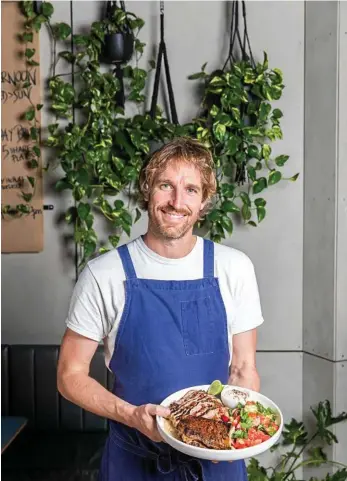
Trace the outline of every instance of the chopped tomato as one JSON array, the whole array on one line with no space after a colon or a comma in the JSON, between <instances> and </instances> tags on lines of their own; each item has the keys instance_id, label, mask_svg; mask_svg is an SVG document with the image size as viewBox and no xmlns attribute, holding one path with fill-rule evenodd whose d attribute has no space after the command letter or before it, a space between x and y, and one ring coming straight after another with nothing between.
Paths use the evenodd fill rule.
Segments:
<instances>
[{"instance_id":1,"label":"chopped tomato","mask_svg":"<svg viewBox=\"0 0 347 481\"><path fill-rule=\"evenodd\" d=\"M258 438L259 437L258 433L260 432L258 431L254 428L250 428L248 431L248 438L251 442L252 441Z\"/></svg>"},{"instance_id":2,"label":"chopped tomato","mask_svg":"<svg viewBox=\"0 0 347 481\"><path fill-rule=\"evenodd\" d=\"M240 449L248 447L248 440L239 438L238 438L234 440L234 446L236 449Z\"/></svg>"},{"instance_id":3,"label":"chopped tomato","mask_svg":"<svg viewBox=\"0 0 347 481\"><path fill-rule=\"evenodd\" d=\"M267 434L262 432L262 441L266 441L266 440L270 439L271 436Z\"/></svg>"},{"instance_id":4,"label":"chopped tomato","mask_svg":"<svg viewBox=\"0 0 347 481\"><path fill-rule=\"evenodd\" d=\"M270 417L261 415L260 418L260 424L264 425L265 426L269 426L271 422L271 418Z\"/></svg>"},{"instance_id":5,"label":"chopped tomato","mask_svg":"<svg viewBox=\"0 0 347 481\"><path fill-rule=\"evenodd\" d=\"M254 428L250 428L248 432L248 439L253 442L254 441L259 441L261 442L265 441L270 438L270 436L262 431L258 430ZM257 444L261 444L259 443L257 442Z\"/></svg>"},{"instance_id":6,"label":"chopped tomato","mask_svg":"<svg viewBox=\"0 0 347 481\"><path fill-rule=\"evenodd\" d=\"M250 446L255 446L261 444L263 441L260 439L256 439L254 440L249 442L249 446L252 447Z\"/></svg>"}]
</instances>

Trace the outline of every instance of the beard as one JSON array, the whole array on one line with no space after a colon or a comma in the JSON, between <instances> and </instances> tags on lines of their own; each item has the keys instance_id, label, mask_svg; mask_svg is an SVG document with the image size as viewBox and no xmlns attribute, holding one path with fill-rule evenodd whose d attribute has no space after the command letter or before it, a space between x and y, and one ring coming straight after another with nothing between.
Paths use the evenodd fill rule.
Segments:
<instances>
[{"instance_id":1,"label":"beard","mask_svg":"<svg viewBox=\"0 0 347 481\"><path fill-rule=\"evenodd\" d=\"M150 230L158 237L169 240L176 240L185 236L185 234L191 230L199 218L199 213L194 214L194 213L187 209L177 210L168 205L164 206L156 206L149 205L148 212ZM184 217L178 222L171 223L170 220L166 221L163 217L165 213L170 214L183 215Z\"/></svg>"}]
</instances>

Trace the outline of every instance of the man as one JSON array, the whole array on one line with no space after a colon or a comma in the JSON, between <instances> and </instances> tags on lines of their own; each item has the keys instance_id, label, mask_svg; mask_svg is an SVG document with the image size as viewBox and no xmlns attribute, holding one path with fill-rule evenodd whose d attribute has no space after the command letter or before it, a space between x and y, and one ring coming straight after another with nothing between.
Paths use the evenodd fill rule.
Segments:
<instances>
[{"instance_id":1,"label":"man","mask_svg":"<svg viewBox=\"0 0 347 481\"><path fill-rule=\"evenodd\" d=\"M85 409L110 420L110 433L104 450L99 481L177 481L181 480L242 481L247 478L244 461L216 464L189 458L163 443L156 427L155 415L168 416L169 410L158 405L169 394L190 386L209 384L216 379L259 391L259 379L255 365L256 327L263 322L253 265L246 255L232 248L216 244L193 235L193 226L206 212L216 188L212 156L206 148L191 139L179 138L164 146L155 153L140 174L139 188L143 207L148 210L149 223L147 233L133 241L89 262L77 282L72 298L58 366L58 388L63 396ZM116 377L112 394L89 376L89 365L100 340L104 341L107 365Z\"/></svg>"}]
</instances>

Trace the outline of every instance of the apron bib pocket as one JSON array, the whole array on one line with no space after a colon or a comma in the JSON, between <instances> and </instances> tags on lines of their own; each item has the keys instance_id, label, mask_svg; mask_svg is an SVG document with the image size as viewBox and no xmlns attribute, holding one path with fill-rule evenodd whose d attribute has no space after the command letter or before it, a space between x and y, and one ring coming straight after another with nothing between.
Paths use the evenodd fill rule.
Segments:
<instances>
[{"instance_id":1,"label":"apron bib pocket","mask_svg":"<svg viewBox=\"0 0 347 481\"><path fill-rule=\"evenodd\" d=\"M214 323L211 311L211 301L210 297L204 297L193 300L181 302L181 309L182 331L183 339L186 355L196 355L207 354L215 352L215 340Z\"/></svg>"}]
</instances>

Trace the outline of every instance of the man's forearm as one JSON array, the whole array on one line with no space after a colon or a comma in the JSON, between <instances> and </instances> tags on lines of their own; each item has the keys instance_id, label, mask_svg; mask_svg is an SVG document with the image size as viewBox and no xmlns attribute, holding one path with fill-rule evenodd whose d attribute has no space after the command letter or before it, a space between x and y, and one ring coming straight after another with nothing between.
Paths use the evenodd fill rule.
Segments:
<instances>
[{"instance_id":1,"label":"man's forearm","mask_svg":"<svg viewBox=\"0 0 347 481\"><path fill-rule=\"evenodd\" d=\"M231 365L231 371L228 383L235 386L244 387L259 392L260 388L260 379L257 370L255 366L251 366L245 364L245 365Z\"/></svg>"},{"instance_id":2,"label":"man's forearm","mask_svg":"<svg viewBox=\"0 0 347 481\"><path fill-rule=\"evenodd\" d=\"M102 417L117 421L131 426L132 415L135 407L119 398L111 393L95 380L83 372L77 372L61 377L58 381L58 389L62 396L86 410Z\"/></svg>"}]
</instances>

